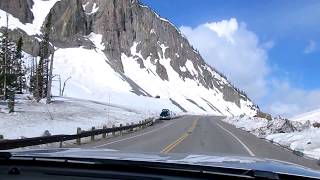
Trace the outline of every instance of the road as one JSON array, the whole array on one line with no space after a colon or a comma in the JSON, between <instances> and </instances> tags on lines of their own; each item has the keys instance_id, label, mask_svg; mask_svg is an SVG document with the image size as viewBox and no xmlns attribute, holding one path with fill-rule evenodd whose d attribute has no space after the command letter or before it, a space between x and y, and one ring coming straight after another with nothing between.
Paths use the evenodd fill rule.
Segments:
<instances>
[{"instance_id":1,"label":"road","mask_svg":"<svg viewBox=\"0 0 320 180\"><path fill-rule=\"evenodd\" d=\"M102 148L113 149L128 152L136 152L171 153L204 154L215 155L219 154L247 156L251 156L274 159L293 163L320 170L320 166L317 165L317 161L298 156L283 148L261 139L245 131L238 129L231 125L221 121L222 117L202 116L183 116L183 117L167 121L162 121L152 126L134 133L130 133L115 137L105 140L101 140L86 144L81 145L81 147L96 148Z\"/></svg>"}]
</instances>

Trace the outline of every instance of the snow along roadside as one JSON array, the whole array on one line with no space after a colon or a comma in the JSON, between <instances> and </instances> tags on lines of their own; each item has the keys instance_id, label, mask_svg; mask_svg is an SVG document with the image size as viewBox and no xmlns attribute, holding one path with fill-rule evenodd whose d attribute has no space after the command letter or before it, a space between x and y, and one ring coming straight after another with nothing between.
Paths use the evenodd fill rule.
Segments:
<instances>
[{"instance_id":1,"label":"snow along roadside","mask_svg":"<svg viewBox=\"0 0 320 180\"><path fill-rule=\"evenodd\" d=\"M93 125L97 128L102 128L104 124L108 127L112 127L112 125L118 126L121 124L125 125L126 124L137 123L142 120L157 115L155 114L148 114L132 109L121 106L111 105L90 101L67 98L62 98L60 97L54 98L54 102L50 104L37 103L29 99L27 95L18 95L16 102L16 113L8 114L1 111L6 108L4 105L0 105L0 135L4 135L4 139L17 139L23 137L35 137L42 136L47 129L51 135L62 134L75 134L77 127L79 127L84 130L89 130Z\"/></svg>"},{"instance_id":2,"label":"snow along roadside","mask_svg":"<svg viewBox=\"0 0 320 180\"><path fill-rule=\"evenodd\" d=\"M251 133L255 135L260 138L265 139L275 144L288 149L292 151L298 155L316 159L320 159L320 139L318 138L320 135L320 128L314 128L309 122L301 123L283 119L279 118L276 118L270 121L263 118L250 117L246 116L239 117L229 117L223 120L223 121L233 125L236 127Z\"/></svg>"}]
</instances>

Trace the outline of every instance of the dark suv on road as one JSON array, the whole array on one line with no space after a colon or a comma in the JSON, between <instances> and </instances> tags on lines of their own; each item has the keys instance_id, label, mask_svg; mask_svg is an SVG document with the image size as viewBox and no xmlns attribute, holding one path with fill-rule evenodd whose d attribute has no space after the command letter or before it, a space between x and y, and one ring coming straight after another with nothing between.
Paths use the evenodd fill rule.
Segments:
<instances>
[{"instance_id":1,"label":"dark suv on road","mask_svg":"<svg viewBox=\"0 0 320 180\"><path fill-rule=\"evenodd\" d=\"M166 109L163 109L160 115L160 120L170 120L171 118L171 114L170 110Z\"/></svg>"}]
</instances>

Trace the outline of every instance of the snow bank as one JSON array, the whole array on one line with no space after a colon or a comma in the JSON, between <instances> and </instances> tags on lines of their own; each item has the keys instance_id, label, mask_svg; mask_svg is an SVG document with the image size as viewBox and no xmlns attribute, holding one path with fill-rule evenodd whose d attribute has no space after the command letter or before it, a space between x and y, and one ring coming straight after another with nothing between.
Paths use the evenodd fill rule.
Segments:
<instances>
[{"instance_id":1,"label":"snow bank","mask_svg":"<svg viewBox=\"0 0 320 180\"><path fill-rule=\"evenodd\" d=\"M268 140L281 144L281 145L289 147L290 149L302 152L306 155L313 158L318 159L320 158L320 138L319 140L320 134L320 129L311 127L311 128L305 130L300 132L285 133L271 134L266 137Z\"/></svg>"},{"instance_id":2,"label":"snow bank","mask_svg":"<svg viewBox=\"0 0 320 180\"><path fill-rule=\"evenodd\" d=\"M256 130L267 126L269 121L263 118L255 118L247 116L242 116L244 117L229 117L223 120L226 122L234 125L238 128L240 128L246 131L247 131L251 132Z\"/></svg>"},{"instance_id":3,"label":"snow bank","mask_svg":"<svg viewBox=\"0 0 320 180\"><path fill-rule=\"evenodd\" d=\"M75 134L77 127L87 130L94 126L101 129L104 124L111 128L114 125L118 126L121 124L132 123L132 122L136 123L147 118L158 114L145 114L129 108L117 106L110 104L110 105L98 102L68 98L55 98L52 104L37 103L31 100L25 95L19 95L17 97L16 108L15 106L16 112L12 114L0 113L0 134L4 136L5 139L14 139L22 137L34 137L41 136L47 129L52 135L59 134ZM0 105L0 109L5 109L4 105Z\"/></svg>"},{"instance_id":4,"label":"snow bank","mask_svg":"<svg viewBox=\"0 0 320 180\"><path fill-rule=\"evenodd\" d=\"M252 133L257 136L277 143L293 150L303 152L304 155L314 158L319 159L320 157L320 128L314 128L310 122L310 121L301 122L291 121L286 119L276 118L270 121L262 118L259 118L244 116L240 117L230 117L223 120L226 122L234 125L237 127Z\"/></svg>"}]
</instances>

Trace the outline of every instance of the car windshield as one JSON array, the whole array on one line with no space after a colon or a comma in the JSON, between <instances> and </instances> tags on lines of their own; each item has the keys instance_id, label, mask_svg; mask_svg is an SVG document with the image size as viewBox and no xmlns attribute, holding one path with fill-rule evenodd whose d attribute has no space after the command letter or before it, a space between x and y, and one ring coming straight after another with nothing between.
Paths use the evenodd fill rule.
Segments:
<instances>
[{"instance_id":1,"label":"car windshield","mask_svg":"<svg viewBox=\"0 0 320 180\"><path fill-rule=\"evenodd\" d=\"M219 162L239 164L250 164L258 159L271 164L272 159L320 171L317 161L320 157L320 69L320 0L298 1L283 0L279 1L197 0L115 0L0 0L0 150L71 149L85 150L90 149L143 154L153 154L175 157L184 154L183 163L200 163L212 162L209 157L221 157Z\"/></svg>"},{"instance_id":2,"label":"car windshield","mask_svg":"<svg viewBox=\"0 0 320 180\"><path fill-rule=\"evenodd\" d=\"M169 114L169 112L167 111L162 111L160 115L161 116L165 116Z\"/></svg>"}]
</instances>

